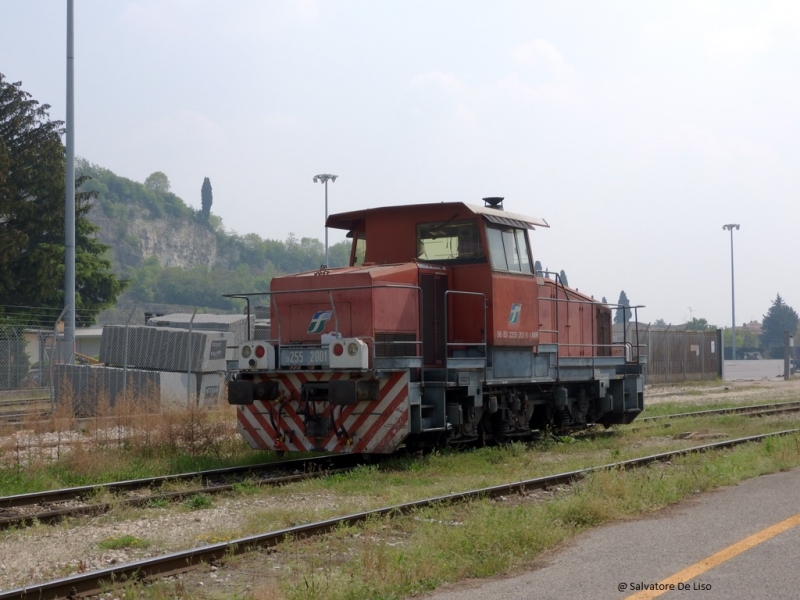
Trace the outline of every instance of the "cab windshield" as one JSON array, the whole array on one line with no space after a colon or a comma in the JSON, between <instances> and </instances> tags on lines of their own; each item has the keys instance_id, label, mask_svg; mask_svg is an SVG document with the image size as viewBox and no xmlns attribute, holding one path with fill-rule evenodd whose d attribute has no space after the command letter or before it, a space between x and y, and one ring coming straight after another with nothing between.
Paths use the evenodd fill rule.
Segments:
<instances>
[{"instance_id":1,"label":"cab windshield","mask_svg":"<svg viewBox=\"0 0 800 600\"><path fill-rule=\"evenodd\" d=\"M525 230L517 228L495 226L487 223L486 228L486 233L491 257L492 269L524 273L532 273L531 263Z\"/></svg>"},{"instance_id":2,"label":"cab windshield","mask_svg":"<svg viewBox=\"0 0 800 600\"><path fill-rule=\"evenodd\" d=\"M484 259L485 255L481 243L478 225L475 220L452 221L450 221L417 224L417 259L423 261L441 262L456 261L472 262Z\"/></svg>"}]
</instances>

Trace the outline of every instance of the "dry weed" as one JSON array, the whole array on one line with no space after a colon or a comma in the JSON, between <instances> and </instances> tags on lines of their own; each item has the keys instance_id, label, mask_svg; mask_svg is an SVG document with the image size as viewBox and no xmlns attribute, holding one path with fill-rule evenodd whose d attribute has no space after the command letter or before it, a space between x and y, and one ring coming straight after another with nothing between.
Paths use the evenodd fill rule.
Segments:
<instances>
[{"instance_id":1,"label":"dry weed","mask_svg":"<svg viewBox=\"0 0 800 600\"><path fill-rule=\"evenodd\" d=\"M62 402L55 406L51 416L52 429L55 434L56 440L56 446L55 451L57 460L61 459L63 449L64 450L70 445L66 440L71 440L75 436L71 435L75 430L78 422L75 417L73 402Z\"/></svg>"},{"instance_id":2,"label":"dry weed","mask_svg":"<svg viewBox=\"0 0 800 600\"><path fill-rule=\"evenodd\" d=\"M77 397L70 385L62 384L57 403L48 419L30 417L23 425L4 427L0 434L0 463L24 469L59 462L75 473L86 474L105 472L117 466L124 470L124 463L144 459L183 455L198 457L205 455L223 459L230 451L241 451L233 412L214 406L198 406L185 398L163 403L157 390L152 386L145 390L137 390L132 381L119 393L111 398L100 380L92 379L88 388L90 392Z\"/></svg>"}]
</instances>

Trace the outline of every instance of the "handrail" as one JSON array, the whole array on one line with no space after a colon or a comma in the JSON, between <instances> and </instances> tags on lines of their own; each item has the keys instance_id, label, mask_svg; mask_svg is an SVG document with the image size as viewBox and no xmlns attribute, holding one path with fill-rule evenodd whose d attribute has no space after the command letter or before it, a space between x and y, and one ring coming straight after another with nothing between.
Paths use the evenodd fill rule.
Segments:
<instances>
[{"instance_id":1,"label":"handrail","mask_svg":"<svg viewBox=\"0 0 800 600\"><path fill-rule=\"evenodd\" d=\"M487 341L487 317L486 319L487 306L486 295L482 293L457 290L446 290L444 294L444 305L445 303L444 318L445 352L445 367L447 367L449 356L449 348L456 345L463 346L483 346L484 367L483 369L485 382L486 378L486 361L488 356ZM449 342L448 311L448 294L456 294L468 296L478 296L482 298L483 304L483 329L482 327L483 338L482 342L478 343L471 342L467 343L463 343Z\"/></svg>"},{"instance_id":2,"label":"handrail","mask_svg":"<svg viewBox=\"0 0 800 600\"><path fill-rule=\"evenodd\" d=\"M644 308L644 305L625 305L614 303L602 302L595 300L570 299L562 282L561 286L565 293L567 303L596 305L600 304L609 308L618 310L620 309L633 310L635 319L636 344L631 343L632 348L641 348L642 344L640 343L638 321L638 308ZM558 340L560 331L559 324L559 312L556 304L565 301L557 296L551 298L539 297L538 301L548 301L556 303L555 318L557 330L539 330L540 333L548 333L555 334L556 338L555 343L559 346L563 345L568 346L576 346L576 344L561 344ZM561 281L560 274L548 271L541 271L542 274L555 275L556 279L556 289ZM627 343L627 327L623 327L623 344ZM592 317L592 333L594 338L594 317ZM591 344L594 346L601 347L606 346L599 344ZM638 362L639 354L637 353L636 361Z\"/></svg>"},{"instance_id":3,"label":"handrail","mask_svg":"<svg viewBox=\"0 0 800 600\"><path fill-rule=\"evenodd\" d=\"M339 331L338 315L337 313L335 304L333 300L333 295L331 291L328 291L328 294L331 305L334 318L334 325L335 331Z\"/></svg>"},{"instance_id":4,"label":"handrail","mask_svg":"<svg viewBox=\"0 0 800 600\"><path fill-rule=\"evenodd\" d=\"M448 362L450 346L482 346L484 350L484 358L488 360L487 329L487 306L486 295L482 293L457 290L446 290L444 295L445 305L444 317L445 353L445 362ZM449 341L448 306L446 297L450 294L455 294L479 296L483 297L483 341L479 343L458 343ZM637 349L635 362L639 362L641 347L638 323L638 308L644 308L644 305L624 305L593 300L584 300L570 297L566 287L559 273L541 270L542 275L555 275L556 294L553 298L537 297L537 301L547 301L555 303L555 330L538 329L538 333L548 333L554 335L556 347L611 347L620 343L604 344L564 344L560 342L560 326L558 303L565 301L569 304L586 304L594 306L600 304L611 309L633 310L636 321L636 344L627 342L627 327L623 327L623 344ZM244 299L247 303L248 327L247 340L251 339L249 326L251 305L250 298L254 296L267 296L306 293L327 292L335 322L335 326L338 331L338 316L332 292L387 288L408 289L416 290L419 301L419 339L412 341L381 342L381 344L412 344L419 346L425 342L421 339L424 328L422 323L424 298L420 286L407 284L381 284L373 285L352 286L257 292L226 294L222 297ZM278 338L272 337L266 341L280 344L282 329L278 302L271 302L269 306L274 307L278 323ZM559 363L560 355L557 349L556 356L556 378L559 379ZM591 315L592 339L595 333L595 316ZM373 338L373 365L377 343ZM565 298L558 297L558 287L563 290ZM278 354L277 363L280 369L280 355ZM593 359L600 355L591 354ZM631 362L635 361L631 352ZM487 370L484 366L484 378Z\"/></svg>"}]
</instances>

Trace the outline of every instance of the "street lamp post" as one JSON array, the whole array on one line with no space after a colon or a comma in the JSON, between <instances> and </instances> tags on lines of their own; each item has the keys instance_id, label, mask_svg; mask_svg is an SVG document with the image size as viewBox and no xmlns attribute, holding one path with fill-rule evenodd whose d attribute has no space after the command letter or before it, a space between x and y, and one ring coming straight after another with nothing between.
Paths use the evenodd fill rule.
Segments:
<instances>
[{"instance_id":1,"label":"street lamp post","mask_svg":"<svg viewBox=\"0 0 800 600\"><path fill-rule=\"evenodd\" d=\"M333 182L337 179L338 175L324 174L313 176L313 182L323 183L325 187L325 267L327 268L329 263L328 256L328 230L327 226L328 208L328 187L327 185L329 180Z\"/></svg>"},{"instance_id":2,"label":"street lamp post","mask_svg":"<svg viewBox=\"0 0 800 600\"><path fill-rule=\"evenodd\" d=\"M75 152L74 134L75 130L74 111L74 0L67 0L67 51L66 128L65 147L66 153L65 176L65 283L64 300L66 312L65 321L65 337L66 355L59 356L68 364L74 364L75 355L76 297L76 261L75 220L76 216L74 156Z\"/></svg>"},{"instance_id":3,"label":"street lamp post","mask_svg":"<svg viewBox=\"0 0 800 600\"><path fill-rule=\"evenodd\" d=\"M731 272L732 306L732 360L736 360L735 347L736 342L735 337L735 303L734 280L734 264L733 241L733 229L739 230L740 226L739 224L727 224L723 226L723 230L730 230L731 246Z\"/></svg>"}]
</instances>

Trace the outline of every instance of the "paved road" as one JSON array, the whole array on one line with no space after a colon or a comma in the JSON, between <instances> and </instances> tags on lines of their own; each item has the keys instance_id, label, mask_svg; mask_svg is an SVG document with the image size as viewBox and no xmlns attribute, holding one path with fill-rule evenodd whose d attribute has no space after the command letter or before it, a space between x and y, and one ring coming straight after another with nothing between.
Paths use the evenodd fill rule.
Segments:
<instances>
[{"instance_id":1,"label":"paved road","mask_svg":"<svg viewBox=\"0 0 800 600\"><path fill-rule=\"evenodd\" d=\"M688 598L695 600L795 599L800 598L800 468L789 472L752 479L737 486L701 495L646 519L607 526L581 535L565 549L550 556L544 566L523 575L496 580L467 582L431 595L430 600L546 600L643 599L630 584L657 584L672 576L676 589L657 596L664 599ZM751 536L760 533L764 541L748 547L756 541ZM780 532L766 529L781 523ZM678 590L678 582L689 589ZM621 583L627 588L620 592Z\"/></svg>"},{"instance_id":2,"label":"paved road","mask_svg":"<svg viewBox=\"0 0 800 600\"><path fill-rule=\"evenodd\" d=\"M728 381L743 380L764 380L762 379L782 380L784 371L784 361L771 359L769 360L726 360L724 364L724 380Z\"/></svg>"}]
</instances>

